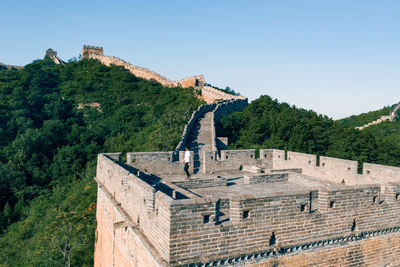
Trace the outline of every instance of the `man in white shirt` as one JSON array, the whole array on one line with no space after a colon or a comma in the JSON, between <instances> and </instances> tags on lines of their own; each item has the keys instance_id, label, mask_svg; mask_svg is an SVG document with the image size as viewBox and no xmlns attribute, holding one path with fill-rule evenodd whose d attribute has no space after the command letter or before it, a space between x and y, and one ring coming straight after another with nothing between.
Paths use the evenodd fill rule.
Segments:
<instances>
[{"instance_id":1,"label":"man in white shirt","mask_svg":"<svg viewBox=\"0 0 400 267\"><path fill-rule=\"evenodd\" d=\"M188 170L191 164L190 161L191 156L191 152L189 151L188 147L185 147L186 152L185 150L184 161L182 163L186 164L184 166L184 170L187 176L187 180L188 179L192 176L191 175Z\"/></svg>"}]
</instances>

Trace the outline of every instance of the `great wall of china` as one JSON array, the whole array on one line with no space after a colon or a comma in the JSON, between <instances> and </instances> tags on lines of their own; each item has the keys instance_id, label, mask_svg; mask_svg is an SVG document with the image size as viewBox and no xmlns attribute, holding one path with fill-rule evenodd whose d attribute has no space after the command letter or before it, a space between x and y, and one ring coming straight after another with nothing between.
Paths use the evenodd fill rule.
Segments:
<instances>
[{"instance_id":1,"label":"great wall of china","mask_svg":"<svg viewBox=\"0 0 400 267\"><path fill-rule=\"evenodd\" d=\"M122 66L136 76L142 78L149 80L153 80L165 86L174 87L180 87L184 88L189 87L195 87L201 89L201 94L199 97L206 101L208 103L212 103L219 100L240 99L244 100L246 98L242 96L235 96L216 89L210 86L206 85L203 75L199 75L186 78L179 81L172 81L163 76L148 69L141 67L133 65L117 57L111 56L103 56L103 47L87 46L85 45L82 49L82 58L93 59L97 59L105 65L109 66L110 65Z\"/></svg>"},{"instance_id":2,"label":"great wall of china","mask_svg":"<svg viewBox=\"0 0 400 267\"><path fill-rule=\"evenodd\" d=\"M0 67L4 67L8 69L22 69L23 67L24 66L9 65L5 64L0 62Z\"/></svg>"},{"instance_id":3,"label":"great wall of china","mask_svg":"<svg viewBox=\"0 0 400 267\"><path fill-rule=\"evenodd\" d=\"M45 56L49 58L56 64L62 64L62 65L66 63L57 56L57 52L50 48L46 50L46 52Z\"/></svg>"},{"instance_id":4,"label":"great wall of china","mask_svg":"<svg viewBox=\"0 0 400 267\"><path fill-rule=\"evenodd\" d=\"M46 50L45 56L49 58L56 64L64 64L66 63L57 56L57 52L50 48ZM0 62L0 66L6 67L8 69L22 69L25 67L21 66L11 65L4 64Z\"/></svg>"},{"instance_id":5,"label":"great wall of china","mask_svg":"<svg viewBox=\"0 0 400 267\"><path fill-rule=\"evenodd\" d=\"M95 266L293 266L400 266L400 168L366 163L360 166L357 161L353 161L274 149L246 150L226 150L228 138L216 136L216 126L219 119L229 113L244 109L248 100L235 98L200 106L192 115L184 130L182 138L175 151L163 152L135 152L126 154L126 162L122 162L122 153L107 153L98 155L97 173L95 179L98 184L97 223L95 250ZM185 145L193 152L191 156L193 179L185 179L182 162Z\"/></svg>"},{"instance_id":6,"label":"great wall of china","mask_svg":"<svg viewBox=\"0 0 400 267\"><path fill-rule=\"evenodd\" d=\"M122 153L99 154L96 178L98 184L97 221L95 249L95 266L311 266L400 266L400 168L365 163L361 166L353 161L273 149L261 149L257 155L254 149L242 150L227 150L228 138L215 136L218 119L232 112L241 110L247 106L247 98L230 95L205 85L203 76L194 76L178 81L172 81L149 70L132 65L118 58L103 56L103 48L84 46L82 53L83 57L96 59L107 65L112 64L122 66L138 77L156 81L166 86L199 88L203 91L201 96L208 104L200 106L192 115L184 130L181 140L175 151L126 153L126 162L122 162ZM191 149L193 179L185 180L182 163L185 145ZM393 119L399 110L397 106L388 117Z\"/></svg>"},{"instance_id":7,"label":"great wall of china","mask_svg":"<svg viewBox=\"0 0 400 267\"><path fill-rule=\"evenodd\" d=\"M400 168L364 163L362 175L357 173L357 162L321 156L317 167L317 156L294 152L271 149L261 149L257 158L255 149L243 150L219 150L220 158L215 158L213 151L202 151L203 157L199 173L189 180L184 179L181 161L184 152L164 152L128 153L126 163L121 162L121 153L99 154L96 179L98 185L97 220L95 255L95 266L322 266L400 266Z\"/></svg>"},{"instance_id":8,"label":"great wall of china","mask_svg":"<svg viewBox=\"0 0 400 267\"><path fill-rule=\"evenodd\" d=\"M178 81L172 81L161 75L150 70L149 69L133 65L117 57L111 56L104 56L102 47L84 45L82 49L82 58L87 59L94 59L98 60L103 64L109 66L111 65L122 66L136 76L148 80L153 80L165 86L172 87L183 87L181 88L194 87L198 93L199 91L198 97L209 103L217 102L223 100L229 100L236 99L246 101L248 99L242 96L231 95L206 84L203 75L199 75L188 77ZM65 62L57 56L57 52L50 48L45 51L46 52L45 56L51 59L56 64L65 64ZM3 66L9 69L15 68L16 69L22 69L22 66L7 65L0 62L0 66Z\"/></svg>"},{"instance_id":9,"label":"great wall of china","mask_svg":"<svg viewBox=\"0 0 400 267\"><path fill-rule=\"evenodd\" d=\"M362 126L356 127L355 128L359 130L362 130L370 126L379 124L385 121L394 121L395 119L398 115L400 108L400 103L398 103L390 112L388 116L382 116L378 119L367 124Z\"/></svg>"},{"instance_id":10,"label":"great wall of china","mask_svg":"<svg viewBox=\"0 0 400 267\"><path fill-rule=\"evenodd\" d=\"M288 266L292 267L309 266L400 266L400 168L367 163L361 165L355 161L273 149L227 150L228 138L216 136L216 126L219 119L232 112L241 110L247 106L247 98L230 95L205 85L203 76L194 76L178 81L172 81L149 70L132 65L118 58L103 56L103 48L84 46L82 56L99 60L106 65L112 64L122 66L138 77L156 81L166 86L202 88L202 97L209 103L199 107L192 115L184 130L181 140L175 151L161 152L137 152L127 153L125 163L121 153L104 153L98 155L96 178L98 189L96 218L97 222L95 245L95 266L266 266ZM193 179L186 180L181 162L186 145L193 152L191 156ZM64 64L54 51L47 50L45 54L58 64ZM400 103L391 112L387 119L392 120L396 117L400 108Z\"/></svg>"}]
</instances>

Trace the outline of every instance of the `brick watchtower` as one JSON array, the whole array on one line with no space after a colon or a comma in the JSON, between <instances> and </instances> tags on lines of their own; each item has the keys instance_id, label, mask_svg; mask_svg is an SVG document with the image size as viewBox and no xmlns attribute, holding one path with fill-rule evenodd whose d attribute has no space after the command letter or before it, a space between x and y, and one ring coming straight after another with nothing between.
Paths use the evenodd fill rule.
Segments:
<instances>
[{"instance_id":1,"label":"brick watchtower","mask_svg":"<svg viewBox=\"0 0 400 267\"><path fill-rule=\"evenodd\" d=\"M82 58L88 58L88 55L92 54L100 56L103 56L103 48L101 47L92 46L84 45L82 49Z\"/></svg>"}]
</instances>

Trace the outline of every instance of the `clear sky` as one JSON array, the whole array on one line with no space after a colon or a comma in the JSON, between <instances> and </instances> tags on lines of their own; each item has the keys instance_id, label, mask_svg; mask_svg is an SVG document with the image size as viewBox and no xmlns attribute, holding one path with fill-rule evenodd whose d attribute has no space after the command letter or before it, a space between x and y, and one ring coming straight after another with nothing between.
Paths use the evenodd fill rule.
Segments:
<instances>
[{"instance_id":1,"label":"clear sky","mask_svg":"<svg viewBox=\"0 0 400 267\"><path fill-rule=\"evenodd\" d=\"M176 1L88 0L82 1L18 0L0 0L0 62L17 65L24 65L44 56L46 48L54 48L62 59L66 60L79 55L84 44L104 47L104 54L119 57L136 65L146 67L171 79L181 79L187 76L203 74L207 82L223 88L228 86L252 100L265 94L284 102L327 115L336 119L377 109L400 101L400 0L388 0L308 0L242 1L228 0Z\"/></svg>"}]
</instances>

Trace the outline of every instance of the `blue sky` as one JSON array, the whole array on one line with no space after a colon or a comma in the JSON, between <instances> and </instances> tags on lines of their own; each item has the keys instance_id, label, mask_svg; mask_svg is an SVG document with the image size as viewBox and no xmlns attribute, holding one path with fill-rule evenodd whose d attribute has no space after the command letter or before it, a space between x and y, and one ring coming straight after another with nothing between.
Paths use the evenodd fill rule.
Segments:
<instances>
[{"instance_id":1,"label":"blue sky","mask_svg":"<svg viewBox=\"0 0 400 267\"><path fill-rule=\"evenodd\" d=\"M0 62L17 65L24 65L44 56L45 50L52 47L64 61L79 55L84 44L102 46L105 54L120 57L136 65L146 67L172 79L178 79L197 74L204 74L207 82L223 88L228 86L253 100L265 94L282 101L327 115L336 119L377 109L400 101L400 1L391 0L371 1L342 0L328 1L315 0L235 1L120 1L88 0L84 1L0 0Z\"/></svg>"}]
</instances>

